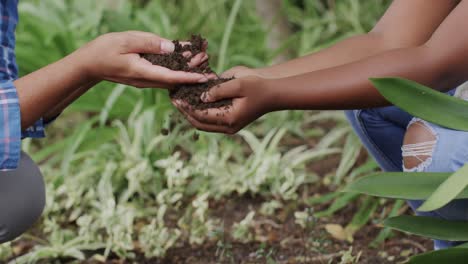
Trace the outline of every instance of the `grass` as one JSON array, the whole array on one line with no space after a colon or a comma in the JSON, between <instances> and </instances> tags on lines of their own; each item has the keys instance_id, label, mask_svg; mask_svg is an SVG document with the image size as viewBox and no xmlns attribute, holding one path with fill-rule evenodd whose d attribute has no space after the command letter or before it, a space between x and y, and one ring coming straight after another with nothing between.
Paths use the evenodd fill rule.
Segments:
<instances>
[{"instance_id":1,"label":"grass","mask_svg":"<svg viewBox=\"0 0 468 264\"><path fill-rule=\"evenodd\" d=\"M196 132L183 122L170 105L165 90L139 90L104 82L69 108L48 131L48 138L40 141L24 140L23 146L41 166L47 182L47 207L38 227L12 244L13 250L21 254L15 261L21 263L84 260L102 261L109 259L163 258L169 251L189 245L217 245L215 257L223 261L236 259L232 244L262 243L260 248L252 248L252 252L276 262L269 240L262 239L258 229L260 223L284 226L292 219L296 230L308 230L308 219L318 217L326 222L351 204L365 206L348 222L351 236L373 217L380 214L380 218L401 208L402 204L392 205L380 200L340 194L343 183L376 169L375 163L359 160L361 148L340 112L287 111L266 116L233 137ZM60 58L102 33L132 29L152 31L170 38L186 38L192 33L200 33L209 39L211 60L220 72L238 64L257 68L269 64L280 51L266 48L268 28L264 28L255 12L254 1L211 1L205 0L183 1L149 1L145 4L124 0L106 1L82 0L78 1L26 0L20 3L21 23L18 29L18 61L23 75ZM334 1L286 0L284 11L294 29L294 35L284 41L283 47L289 46L297 56L328 46L347 36L366 32L384 10L388 1L379 0L371 1L338 0ZM344 263L357 262L362 255L347 248L342 254L333 255ZM311 230L303 240L314 246L331 244ZM229 203L246 199L251 208L227 210ZM0 259L10 259L13 254L8 244L0 246ZM313 196L319 185L337 191L327 196ZM321 173L313 166L334 159ZM387 229L379 237L380 242L391 234ZM160 133L164 127L172 131L166 137ZM386 205L381 212L375 209L377 203ZM33 244L32 248L22 249L25 243ZM193 140L193 133L199 133L199 140Z\"/></svg>"}]
</instances>

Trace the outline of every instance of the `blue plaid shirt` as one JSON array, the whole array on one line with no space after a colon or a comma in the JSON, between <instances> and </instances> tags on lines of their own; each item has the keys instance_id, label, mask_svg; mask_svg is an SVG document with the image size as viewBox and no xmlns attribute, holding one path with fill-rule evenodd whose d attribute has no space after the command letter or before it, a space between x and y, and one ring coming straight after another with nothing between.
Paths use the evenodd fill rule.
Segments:
<instances>
[{"instance_id":1,"label":"blue plaid shirt","mask_svg":"<svg viewBox=\"0 0 468 264\"><path fill-rule=\"evenodd\" d=\"M16 169L19 161L21 148L21 139L25 137L44 137L44 127L41 119L33 126L21 132L21 121L19 101L13 81L18 78L18 68L16 63L15 50L15 31L18 20L18 0L0 0L0 10L1 14L0 27L0 115L0 170L7 170Z\"/></svg>"}]
</instances>

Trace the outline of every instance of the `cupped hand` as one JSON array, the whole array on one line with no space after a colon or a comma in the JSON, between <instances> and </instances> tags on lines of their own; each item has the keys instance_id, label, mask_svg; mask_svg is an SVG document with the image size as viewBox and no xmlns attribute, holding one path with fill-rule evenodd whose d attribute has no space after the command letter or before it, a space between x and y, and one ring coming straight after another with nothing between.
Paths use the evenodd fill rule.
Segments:
<instances>
[{"instance_id":1,"label":"cupped hand","mask_svg":"<svg viewBox=\"0 0 468 264\"><path fill-rule=\"evenodd\" d=\"M180 83L198 83L205 82L209 79L202 74L177 71L173 71L164 67L154 65L140 56L141 53L168 54L174 51L174 44L169 40L160 37L151 33L135 31L127 31L129 32L109 33L101 36L84 46L72 55L76 56L83 66L85 72L89 78L96 80L106 80L133 86L140 88L154 87L163 88L169 88ZM194 55L189 65L194 67L205 62L208 58L206 52Z\"/></svg>"},{"instance_id":2,"label":"cupped hand","mask_svg":"<svg viewBox=\"0 0 468 264\"><path fill-rule=\"evenodd\" d=\"M214 108L203 110L198 110L194 109L184 101L178 100L172 102L184 115L191 124L198 129L209 132L217 132L229 134L234 134L246 126L266 113L274 110L274 106L272 102L272 94L268 92L268 87L264 85L264 79L257 76L248 76L243 78L239 78L222 84L211 89L202 96L202 101L208 103L228 99L232 99L232 105L227 107Z\"/></svg>"}]
</instances>

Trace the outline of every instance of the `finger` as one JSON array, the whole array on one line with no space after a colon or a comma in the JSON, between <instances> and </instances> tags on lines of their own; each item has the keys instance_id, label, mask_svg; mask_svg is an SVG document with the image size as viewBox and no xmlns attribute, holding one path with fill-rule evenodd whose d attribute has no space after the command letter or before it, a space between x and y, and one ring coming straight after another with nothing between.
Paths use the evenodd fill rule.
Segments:
<instances>
[{"instance_id":1,"label":"finger","mask_svg":"<svg viewBox=\"0 0 468 264\"><path fill-rule=\"evenodd\" d=\"M167 89L172 88L172 86L164 83L158 82L152 82L142 81L137 79L123 78L111 78L106 80L113 82L127 85L139 88L160 88Z\"/></svg>"},{"instance_id":2,"label":"finger","mask_svg":"<svg viewBox=\"0 0 468 264\"><path fill-rule=\"evenodd\" d=\"M198 66L202 64L208 60L208 55L205 53L198 53L200 54L195 55L188 64L191 68Z\"/></svg>"},{"instance_id":3,"label":"finger","mask_svg":"<svg viewBox=\"0 0 468 264\"><path fill-rule=\"evenodd\" d=\"M221 133L232 134L234 131L230 128L225 126L219 125L206 124L199 121L194 118L188 113L184 107L181 107L179 103L175 101L172 101L178 110L182 113L189 123L190 123L195 127L200 130L208 132L216 132Z\"/></svg>"},{"instance_id":4,"label":"finger","mask_svg":"<svg viewBox=\"0 0 468 264\"><path fill-rule=\"evenodd\" d=\"M242 97L241 90L241 84L239 80L235 79L236 80L229 81L216 86L210 89L206 92L202 94L201 99L203 102L207 103L219 101L225 99L229 99L233 98Z\"/></svg>"},{"instance_id":5,"label":"finger","mask_svg":"<svg viewBox=\"0 0 468 264\"><path fill-rule=\"evenodd\" d=\"M229 134L233 134L234 132L234 130L228 127L215 125L202 123L198 121L189 115L186 115L185 118L195 127L200 130L207 132L212 132Z\"/></svg>"},{"instance_id":6,"label":"finger","mask_svg":"<svg viewBox=\"0 0 468 264\"><path fill-rule=\"evenodd\" d=\"M174 86L172 85L159 82L150 82L135 80L130 80L128 83L128 84L137 88L155 88L166 89L170 89Z\"/></svg>"},{"instance_id":7,"label":"finger","mask_svg":"<svg viewBox=\"0 0 468 264\"><path fill-rule=\"evenodd\" d=\"M232 113L232 107L224 108L213 108L202 110L197 110L192 107L185 102L180 100L175 100L174 103L178 108L183 110L185 113L201 123L214 125L232 127L232 123L231 120L233 120Z\"/></svg>"},{"instance_id":8,"label":"finger","mask_svg":"<svg viewBox=\"0 0 468 264\"><path fill-rule=\"evenodd\" d=\"M190 51L186 51L182 53L182 56L186 58L188 58L192 57L192 53Z\"/></svg>"},{"instance_id":9,"label":"finger","mask_svg":"<svg viewBox=\"0 0 468 264\"><path fill-rule=\"evenodd\" d=\"M149 53L153 54L172 53L175 49L175 45L171 41L154 34L146 32L130 31L127 36L128 38L127 49L128 47L127 53Z\"/></svg>"},{"instance_id":10,"label":"finger","mask_svg":"<svg viewBox=\"0 0 468 264\"><path fill-rule=\"evenodd\" d=\"M137 63L133 66L134 70L138 74L138 78L145 81L158 82L169 84L190 83L203 83L208 81L208 78L202 74L198 73L193 73L181 71L174 71L164 67L152 64L143 58L139 58Z\"/></svg>"}]
</instances>

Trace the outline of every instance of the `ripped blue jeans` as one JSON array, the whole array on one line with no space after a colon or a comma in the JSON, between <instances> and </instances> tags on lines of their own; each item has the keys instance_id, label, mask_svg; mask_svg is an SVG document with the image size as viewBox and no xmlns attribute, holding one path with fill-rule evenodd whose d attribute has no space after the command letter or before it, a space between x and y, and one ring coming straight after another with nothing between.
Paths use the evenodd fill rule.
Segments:
<instances>
[{"instance_id":1,"label":"ripped blue jeans","mask_svg":"<svg viewBox=\"0 0 468 264\"><path fill-rule=\"evenodd\" d=\"M434 143L430 151L431 157L420 164L417 168L411 169L404 169L408 171L413 170L428 172L455 172L468 162L468 132L458 131L441 127L437 125L417 119L396 107L395 106L370 109L346 111L346 115L353 128L370 154L377 162L384 171L403 171L403 164L402 147L405 134L408 126L416 121L422 124L434 135L435 139ZM453 201L444 207L438 210L430 212L414 212L418 215L434 217L450 220L468 220L468 199L461 199ZM462 242L455 242L438 240L434 240L434 248L439 249L448 248L459 244ZM411 208L414 210L420 206L423 201L407 201ZM453 90L449 94L453 95Z\"/></svg>"}]
</instances>

